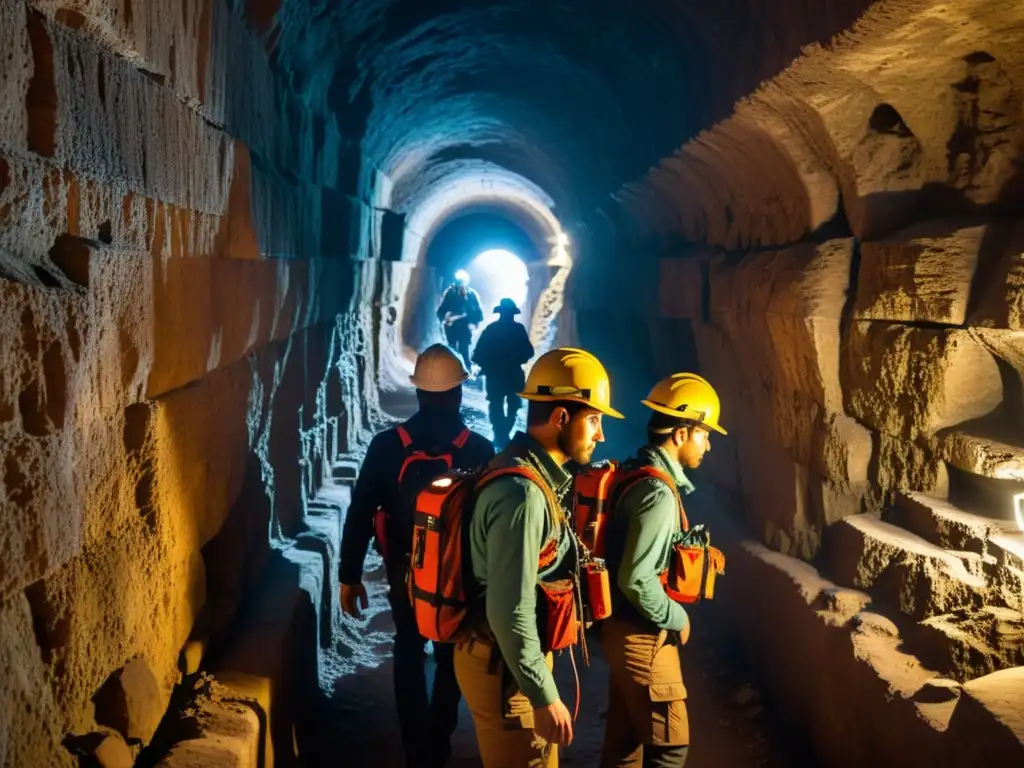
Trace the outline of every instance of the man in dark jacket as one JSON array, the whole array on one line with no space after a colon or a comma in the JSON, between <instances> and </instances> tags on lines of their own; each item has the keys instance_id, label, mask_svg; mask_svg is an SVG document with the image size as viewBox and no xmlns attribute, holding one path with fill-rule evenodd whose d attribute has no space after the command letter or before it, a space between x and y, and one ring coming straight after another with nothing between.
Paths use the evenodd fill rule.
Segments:
<instances>
[{"instance_id":1,"label":"man in dark jacket","mask_svg":"<svg viewBox=\"0 0 1024 768\"><path fill-rule=\"evenodd\" d=\"M484 319L478 293L469 286L469 275L460 269L456 274L456 280L446 291L437 312L438 320L443 324L447 342L462 358L467 369L471 371L470 344L473 328Z\"/></svg>"},{"instance_id":2,"label":"man in dark jacket","mask_svg":"<svg viewBox=\"0 0 1024 768\"><path fill-rule=\"evenodd\" d=\"M500 318L486 327L480 335L473 354L473 362L480 366L485 379L490 421L494 432L494 446L500 450L508 444L522 401L518 395L525 383L523 367L533 356L534 350L525 327L513 318L522 312L510 298L503 298L494 311Z\"/></svg>"},{"instance_id":3,"label":"man in dark jacket","mask_svg":"<svg viewBox=\"0 0 1024 768\"><path fill-rule=\"evenodd\" d=\"M362 581L364 557L375 533L384 559L390 588L389 599L395 625L394 664L395 694L408 768L441 768L450 755L450 738L457 725L460 694L453 668L453 646L438 644L433 648L437 667L429 703L425 671L425 640L419 633L405 581L411 542L412 518L417 466L421 477L446 469L444 458L450 457L453 469L478 469L494 458L493 445L483 437L467 429L460 416L462 385L469 375L451 349L439 343L424 351L418 358L412 380L420 406L418 412L404 424L380 433L371 441L354 488L343 531L340 564L341 600L344 613L359 618L358 602L365 610L368 600ZM412 455L420 450L426 453L413 460Z\"/></svg>"}]
</instances>

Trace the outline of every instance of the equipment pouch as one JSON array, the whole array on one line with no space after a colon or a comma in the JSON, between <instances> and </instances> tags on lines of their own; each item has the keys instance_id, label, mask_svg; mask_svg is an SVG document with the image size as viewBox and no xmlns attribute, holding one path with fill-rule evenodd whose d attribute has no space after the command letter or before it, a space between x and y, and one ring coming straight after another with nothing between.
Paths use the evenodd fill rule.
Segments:
<instances>
[{"instance_id":1,"label":"equipment pouch","mask_svg":"<svg viewBox=\"0 0 1024 768\"><path fill-rule=\"evenodd\" d=\"M599 561L590 561L584 567L584 582L586 589L586 596L585 603L589 612L589 621L599 621L607 618L612 612L611 595L609 573L603 562Z\"/></svg>"},{"instance_id":2,"label":"equipment pouch","mask_svg":"<svg viewBox=\"0 0 1024 768\"><path fill-rule=\"evenodd\" d=\"M562 650L578 642L580 626L576 608L575 584L571 578L554 582L538 582L542 605L538 605L540 617L540 638L544 652Z\"/></svg>"},{"instance_id":3,"label":"equipment pouch","mask_svg":"<svg viewBox=\"0 0 1024 768\"><path fill-rule=\"evenodd\" d=\"M716 576L724 574L725 566L725 558L723 553L715 547L680 544L674 547L669 568L662 575L662 582L666 592L671 599L681 603L695 603L703 599L712 599L714 595Z\"/></svg>"}]
</instances>

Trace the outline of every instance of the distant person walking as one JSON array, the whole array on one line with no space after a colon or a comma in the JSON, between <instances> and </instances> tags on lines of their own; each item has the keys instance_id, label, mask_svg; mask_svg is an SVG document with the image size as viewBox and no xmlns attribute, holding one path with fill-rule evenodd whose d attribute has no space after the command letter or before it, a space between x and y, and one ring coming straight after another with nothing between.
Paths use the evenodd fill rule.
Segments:
<instances>
[{"instance_id":1,"label":"distant person walking","mask_svg":"<svg viewBox=\"0 0 1024 768\"><path fill-rule=\"evenodd\" d=\"M493 310L500 318L484 328L476 345L472 359L480 368L485 378L486 395L488 403L489 418L493 427L495 447L500 451L508 444L522 401L518 394L525 384L524 365L534 356L534 349L524 325L513 319L522 312L511 298L504 298Z\"/></svg>"},{"instance_id":2,"label":"distant person walking","mask_svg":"<svg viewBox=\"0 0 1024 768\"><path fill-rule=\"evenodd\" d=\"M462 358L467 370L471 370L470 345L472 330L484 319L478 293L469 286L469 276L463 269L455 273L455 280L446 290L437 311L437 318L443 325L448 345L458 353Z\"/></svg>"}]
</instances>

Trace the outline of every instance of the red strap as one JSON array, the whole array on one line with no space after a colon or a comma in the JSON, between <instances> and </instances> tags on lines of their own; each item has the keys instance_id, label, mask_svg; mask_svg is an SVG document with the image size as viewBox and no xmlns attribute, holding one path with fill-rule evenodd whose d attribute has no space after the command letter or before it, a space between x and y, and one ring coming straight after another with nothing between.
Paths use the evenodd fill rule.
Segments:
<instances>
[{"instance_id":1,"label":"red strap","mask_svg":"<svg viewBox=\"0 0 1024 768\"><path fill-rule=\"evenodd\" d=\"M558 514L560 507L554 493L535 470L523 465L513 466L486 470L476 483L476 490L480 489L485 483L503 476L516 476L523 477L538 485L544 493L553 518L557 522ZM538 570L542 570L550 565L557 553L557 540L553 540L546 543L540 552Z\"/></svg>"},{"instance_id":2,"label":"red strap","mask_svg":"<svg viewBox=\"0 0 1024 768\"><path fill-rule=\"evenodd\" d=\"M453 444L455 447L460 449L464 447L468 439L470 434L470 429L466 428L457 436L453 442Z\"/></svg>"},{"instance_id":3,"label":"red strap","mask_svg":"<svg viewBox=\"0 0 1024 768\"><path fill-rule=\"evenodd\" d=\"M401 441L404 448L408 448L412 443L412 439L408 432L403 425L399 425L396 429Z\"/></svg>"},{"instance_id":4,"label":"red strap","mask_svg":"<svg viewBox=\"0 0 1024 768\"><path fill-rule=\"evenodd\" d=\"M642 479L649 478L659 480L668 485L675 497L679 511L683 531L689 531L689 523L678 491L678 487L673 478L666 472L656 467L647 465L638 467L630 471L622 478L620 487L617 494L619 498L630 485Z\"/></svg>"}]
</instances>

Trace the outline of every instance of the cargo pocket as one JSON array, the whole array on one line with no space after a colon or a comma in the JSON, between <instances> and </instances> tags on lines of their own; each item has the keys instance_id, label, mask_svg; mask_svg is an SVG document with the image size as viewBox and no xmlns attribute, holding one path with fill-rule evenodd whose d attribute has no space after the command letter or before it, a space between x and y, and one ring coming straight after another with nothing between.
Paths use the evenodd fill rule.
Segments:
<instances>
[{"instance_id":1,"label":"cargo pocket","mask_svg":"<svg viewBox=\"0 0 1024 768\"><path fill-rule=\"evenodd\" d=\"M680 746L689 744L689 726L686 705L687 692L683 681L677 646L669 645L659 649L654 658L651 670L651 681L648 687L651 705L651 743L660 746Z\"/></svg>"}]
</instances>

